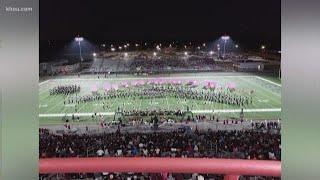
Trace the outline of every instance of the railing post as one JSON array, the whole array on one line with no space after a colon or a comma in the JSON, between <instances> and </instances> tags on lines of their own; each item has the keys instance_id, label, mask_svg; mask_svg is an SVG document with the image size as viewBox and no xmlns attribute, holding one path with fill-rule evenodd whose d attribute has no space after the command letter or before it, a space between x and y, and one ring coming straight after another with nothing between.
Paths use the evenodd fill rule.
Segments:
<instances>
[{"instance_id":1,"label":"railing post","mask_svg":"<svg viewBox=\"0 0 320 180\"><path fill-rule=\"evenodd\" d=\"M224 178L224 180L239 180L240 175L225 175Z\"/></svg>"},{"instance_id":2,"label":"railing post","mask_svg":"<svg viewBox=\"0 0 320 180\"><path fill-rule=\"evenodd\" d=\"M87 148L87 157L89 157L88 153L89 154L88 150L89 151L88 149L90 148Z\"/></svg>"}]
</instances>

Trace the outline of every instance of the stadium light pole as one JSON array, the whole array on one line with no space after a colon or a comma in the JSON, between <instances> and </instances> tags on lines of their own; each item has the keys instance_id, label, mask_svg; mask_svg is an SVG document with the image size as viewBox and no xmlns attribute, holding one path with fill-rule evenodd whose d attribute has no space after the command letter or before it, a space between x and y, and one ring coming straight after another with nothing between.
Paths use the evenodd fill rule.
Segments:
<instances>
[{"instance_id":1,"label":"stadium light pole","mask_svg":"<svg viewBox=\"0 0 320 180\"><path fill-rule=\"evenodd\" d=\"M223 65L225 68L224 58L225 60L225 46L227 41L230 37L225 35L221 37L224 41L224 45L223 56Z\"/></svg>"},{"instance_id":2,"label":"stadium light pole","mask_svg":"<svg viewBox=\"0 0 320 180\"><path fill-rule=\"evenodd\" d=\"M225 35L225 36L220 37L224 40L224 46L223 59L225 56L225 46L228 39L229 41L230 37Z\"/></svg>"},{"instance_id":3,"label":"stadium light pole","mask_svg":"<svg viewBox=\"0 0 320 180\"><path fill-rule=\"evenodd\" d=\"M263 58L266 59L266 51L265 53L266 46L264 45L261 46L262 54Z\"/></svg>"},{"instance_id":4,"label":"stadium light pole","mask_svg":"<svg viewBox=\"0 0 320 180\"><path fill-rule=\"evenodd\" d=\"M81 49L81 42L83 41L83 37L78 37L80 36L76 37L75 39L78 43L79 45L80 59L80 72L82 69L82 61L83 61Z\"/></svg>"},{"instance_id":5,"label":"stadium light pole","mask_svg":"<svg viewBox=\"0 0 320 180\"><path fill-rule=\"evenodd\" d=\"M185 50L184 54L186 57L187 60L188 58L188 52L186 51Z\"/></svg>"}]
</instances>

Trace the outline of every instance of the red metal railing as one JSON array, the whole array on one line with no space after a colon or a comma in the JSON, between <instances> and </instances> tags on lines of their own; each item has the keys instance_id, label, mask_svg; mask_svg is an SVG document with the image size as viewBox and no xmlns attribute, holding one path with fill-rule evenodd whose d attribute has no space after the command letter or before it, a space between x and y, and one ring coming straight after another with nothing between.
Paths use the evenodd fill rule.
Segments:
<instances>
[{"instance_id":1,"label":"red metal railing","mask_svg":"<svg viewBox=\"0 0 320 180\"><path fill-rule=\"evenodd\" d=\"M39 173L43 174L56 173L73 173L104 172L164 172L187 173L200 173L221 174L225 175L224 180L234 180L238 179L240 175L263 176L281 177L281 161L249 160L227 159L188 158L49 158L47 159L39 159Z\"/></svg>"}]
</instances>

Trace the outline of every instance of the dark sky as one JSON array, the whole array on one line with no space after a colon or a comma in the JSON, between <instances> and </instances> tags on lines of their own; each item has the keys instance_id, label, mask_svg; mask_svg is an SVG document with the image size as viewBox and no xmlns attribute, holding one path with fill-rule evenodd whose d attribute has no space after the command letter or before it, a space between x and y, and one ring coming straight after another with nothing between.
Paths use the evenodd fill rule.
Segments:
<instances>
[{"instance_id":1,"label":"dark sky","mask_svg":"<svg viewBox=\"0 0 320 180\"><path fill-rule=\"evenodd\" d=\"M119 40L200 40L213 41L222 35L226 33L232 37L232 39L249 46L256 46L260 44L266 44L275 49L280 49L281 19L281 4L280 0L266 0L262 1L256 0L207 0L203 1L199 0L189 1L172 0L152 1L132 0L128 1L116 0L106 0L102 1L92 0L46 0L40 2L40 38L42 41L53 40L69 41L79 34L87 39L92 40L114 41Z\"/></svg>"}]
</instances>

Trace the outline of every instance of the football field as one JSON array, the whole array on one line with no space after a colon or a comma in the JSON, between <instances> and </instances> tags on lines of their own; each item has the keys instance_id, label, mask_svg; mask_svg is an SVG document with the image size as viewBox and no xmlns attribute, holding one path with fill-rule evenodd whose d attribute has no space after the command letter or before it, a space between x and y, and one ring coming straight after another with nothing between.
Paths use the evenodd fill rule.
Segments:
<instances>
[{"instance_id":1,"label":"football field","mask_svg":"<svg viewBox=\"0 0 320 180\"><path fill-rule=\"evenodd\" d=\"M92 87L97 87L99 93L109 93L104 90L105 85L119 83L119 89L122 89L121 83L125 81L129 86L125 90L136 88L151 87L147 83L148 79L161 79L170 82L174 79L178 79L182 81L182 86L187 86L187 83L191 80L197 81L199 85L195 89L201 92L207 80L216 82L216 89L221 87L225 90L228 83L234 83L236 91L234 93L253 98L253 103L248 105L243 106L245 118L254 119L277 119L281 117L281 84L271 78L262 77L254 75L234 75L230 74L226 75L220 75L205 73L195 76L188 74L177 74L173 76L141 77L133 76L112 77L108 78L93 76L87 78L83 77L79 77L70 78L66 77L44 81L39 84L39 112L40 124L56 124L63 123L62 118L65 116L77 115L81 117L81 121L88 122L93 121L91 117L93 113L102 114L107 120L111 120L118 107L125 110L140 109L140 110L153 109L177 109L186 110L188 106L194 114L212 114L212 111L222 118L239 118L242 107L212 102L207 102L202 100L186 99L171 97L147 99L133 98L134 97L124 98L117 98L102 100L98 100L79 104L75 112L75 104L64 104L64 100L68 98L68 96L60 95L49 95L49 89L59 85L72 85L76 84L81 86L81 91L77 94L68 95L71 96L80 96L92 94ZM146 85L133 87L129 85L131 81L144 81ZM103 109L103 104L108 105L108 108ZM253 89L253 94L247 93Z\"/></svg>"}]
</instances>

